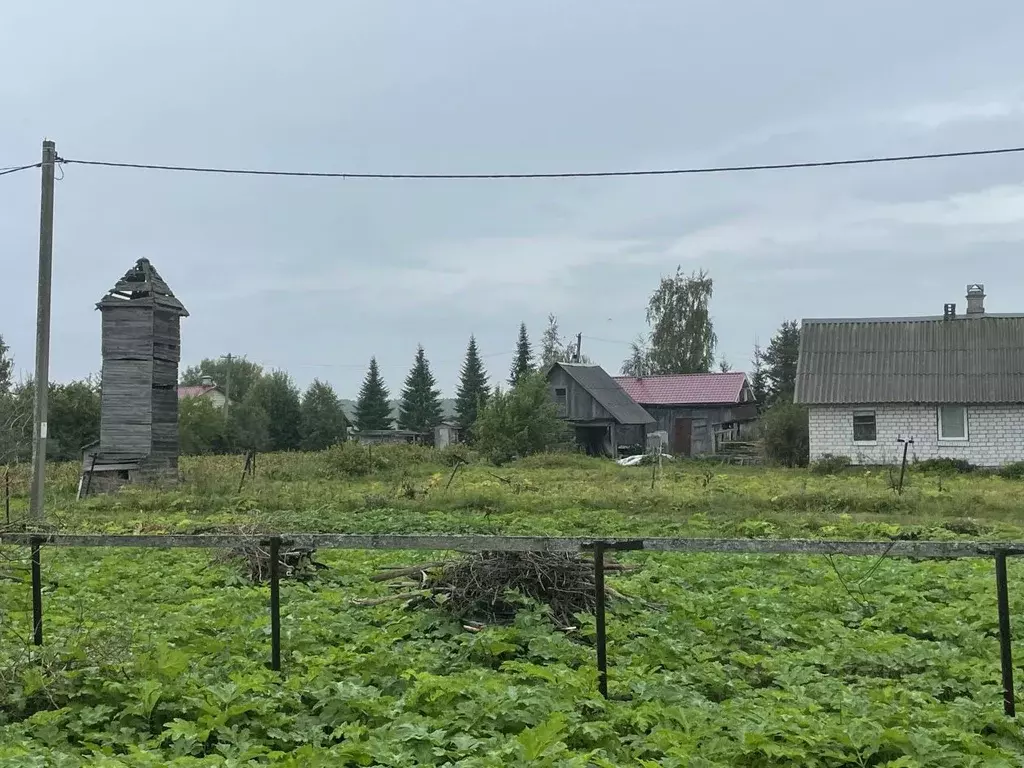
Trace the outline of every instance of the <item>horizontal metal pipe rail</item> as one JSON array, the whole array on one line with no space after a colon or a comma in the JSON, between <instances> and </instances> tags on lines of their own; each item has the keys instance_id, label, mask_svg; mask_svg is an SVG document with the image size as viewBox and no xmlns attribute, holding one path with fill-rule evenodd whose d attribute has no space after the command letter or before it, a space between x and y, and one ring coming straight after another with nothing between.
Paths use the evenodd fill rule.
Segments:
<instances>
[{"instance_id":1,"label":"horizontal metal pipe rail","mask_svg":"<svg viewBox=\"0 0 1024 768\"><path fill-rule=\"evenodd\" d=\"M1024 554L1024 541L958 542L899 540L877 541L846 541L813 539L605 538L427 534L423 535L290 533L262 535L259 539L270 547L271 669L281 670L279 556L280 546L313 549L545 552L570 552L593 551L595 558L597 649L600 693L607 697L607 656L603 591L603 554L609 550L630 550L658 552L764 555L834 555L926 559L949 559L991 557L995 559L1000 651L1005 715L1015 717L1015 702L1006 557ZM141 535L70 534L38 532L0 533L0 546L29 546L32 551L33 631L35 645L42 645L41 546L88 548L231 548L255 537L241 534Z\"/></svg>"},{"instance_id":2,"label":"horizontal metal pipe rail","mask_svg":"<svg viewBox=\"0 0 1024 768\"><path fill-rule=\"evenodd\" d=\"M998 541L980 542L897 540L877 541L801 539L633 538L617 538L423 534L419 535L302 533L301 532L274 534L296 547L319 549L498 551L521 552L577 552L592 549L595 540L605 542L610 548L626 544L632 549L657 552L744 554L879 556L927 559L993 557L998 554L1024 555L1024 541ZM45 545L66 547L226 548L231 548L254 537L238 534L130 535L39 533L0 533L0 545L30 545L34 540Z\"/></svg>"}]
</instances>

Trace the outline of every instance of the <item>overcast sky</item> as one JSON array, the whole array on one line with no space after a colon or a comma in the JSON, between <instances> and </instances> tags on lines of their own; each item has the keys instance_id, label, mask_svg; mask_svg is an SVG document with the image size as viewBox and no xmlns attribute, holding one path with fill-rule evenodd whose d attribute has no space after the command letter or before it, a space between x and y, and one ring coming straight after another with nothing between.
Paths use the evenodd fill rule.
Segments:
<instances>
[{"instance_id":1,"label":"overcast sky","mask_svg":"<svg viewBox=\"0 0 1024 768\"><path fill-rule=\"evenodd\" d=\"M475 173L626 169L794 161L1024 145L1024 3L945 0L925 2L788 0L784 3L580 0L293 2L42 2L4 4L0 26L0 167L37 161L44 136L67 158L260 168L365 172ZM764 343L785 318L935 313L949 300L961 307L967 282L985 282L991 311L1024 311L1024 155L862 167L635 179L480 181L401 181L232 177L66 166L56 189L51 373L59 381L100 370L100 318L93 305L138 258L148 256L192 314L183 321L183 365L230 352L291 373L302 387L318 376L353 397L372 354L396 394L421 342L445 393L452 393L469 334L476 334L492 378L505 379L521 319L538 341L548 312L556 313L566 334L584 333L584 352L616 373L632 337L644 329L645 300L664 273L705 268L714 279L713 314L722 356L744 370L756 337ZM0 330L26 375L33 367L40 172L0 176Z\"/></svg>"}]
</instances>

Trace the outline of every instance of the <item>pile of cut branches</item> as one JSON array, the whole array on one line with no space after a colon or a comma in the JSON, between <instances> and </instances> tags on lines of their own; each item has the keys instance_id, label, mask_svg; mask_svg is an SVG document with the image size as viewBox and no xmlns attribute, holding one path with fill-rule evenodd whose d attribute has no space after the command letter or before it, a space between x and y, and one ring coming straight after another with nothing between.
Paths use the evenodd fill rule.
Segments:
<instances>
[{"instance_id":1,"label":"pile of cut branches","mask_svg":"<svg viewBox=\"0 0 1024 768\"><path fill-rule=\"evenodd\" d=\"M270 568L271 562L269 545L257 538L246 540L238 546L224 553L223 559L240 565L249 581L256 585L270 580ZM278 559L278 575L280 579L293 579L301 581L308 581L314 578L318 571L327 567L314 559L316 551L312 549L286 547L279 550Z\"/></svg>"},{"instance_id":2,"label":"pile of cut branches","mask_svg":"<svg viewBox=\"0 0 1024 768\"><path fill-rule=\"evenodd\" d=\"M371 577L374 582L393 581L401 592L387 597L357 600L360 605L375 605L394 600L406 601L408 607L431 605L440 607L466 623L466 629L474 630L487 623L509 623L528 601L536 601L548 607L552 622L560 629L573 630L576 614L594 612L596 605L594 562L575 553L555 552L482 552L462 556L456 559L404 567L387 568ZM619 573L633 569L606 558L605 573ZM625 596L605 584L605 595L612 600L627 600Z\"/></svg>"}]
</instances>

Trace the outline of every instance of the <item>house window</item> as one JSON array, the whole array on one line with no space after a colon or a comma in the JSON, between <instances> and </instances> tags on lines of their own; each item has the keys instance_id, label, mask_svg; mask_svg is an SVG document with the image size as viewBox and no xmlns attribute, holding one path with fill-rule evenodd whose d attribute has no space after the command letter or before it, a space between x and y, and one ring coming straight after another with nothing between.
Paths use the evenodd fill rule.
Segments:
<instances>
[{"instance_id":1,"label":"house window","mask_svg":"<svg viewBox=\"0 0 1024 768\"><path fill-rule=\"evenodd\" d=\"M565 416L567 412L567 390L564 388L557 388L554 390L555 394L555 404L556 404L559 416Z\"/></svg>"},{"instance_id":2,"label":"house window","mask_svg":"<svg viewBox=\"0 0 1024 768\"><path fill-rule=\"evenodd\" d=\"M858 410L853 412L853 437L855 443L873 443L877 440L876 419L876 415L874 410Z\"/></svg>"},{"instance_id":3,"label":"house window","mask_svg":"<svg viewBox=\"0 0 1024 768\"><path fill-rule=\"evenodd\" d=\"M940 440L968 440L968 422L967 407L955 405L953 406L939 406L938 411L938 436Z\"/></svg>"}]
</instances>

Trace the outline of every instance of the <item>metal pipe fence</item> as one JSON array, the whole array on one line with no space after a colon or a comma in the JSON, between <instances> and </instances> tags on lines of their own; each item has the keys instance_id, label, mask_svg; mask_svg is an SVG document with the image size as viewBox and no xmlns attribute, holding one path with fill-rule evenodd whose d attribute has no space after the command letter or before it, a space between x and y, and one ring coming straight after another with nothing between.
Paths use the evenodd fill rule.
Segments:
<instances>
[{"instance_id":1,"label":"metal pipe fence","mask_svg":"<svg viewBox=\"0 0 1024 768\"><path fill-rule=\"evenodd\" d=\"M456 551L469 552L593 552L595 569L596 645L599 690L604 697L608 696L606 621L603 560L606 550L742 555L869 556L931 560L974 558L994 558L995 566L1001 668L1005 715L1015 717L1015 705L1007 566L1008 556L1024 555L1024 541L960 542L899 540L875 541L788 539L646 538L639 539L521 536L424 534L420 535L300 533L262 534L261 541L270 548L271 669L281 670L280 555L281 546L315 549ZM21 532L0 534L0 546L26 546L31 548L32 576L33 635L35 645L43 644L42 562L40 553L43 546L82 548L155 548L228 549L254 539L244 534L139 535L70 534Z\"/></svg>"}]
</instances>

